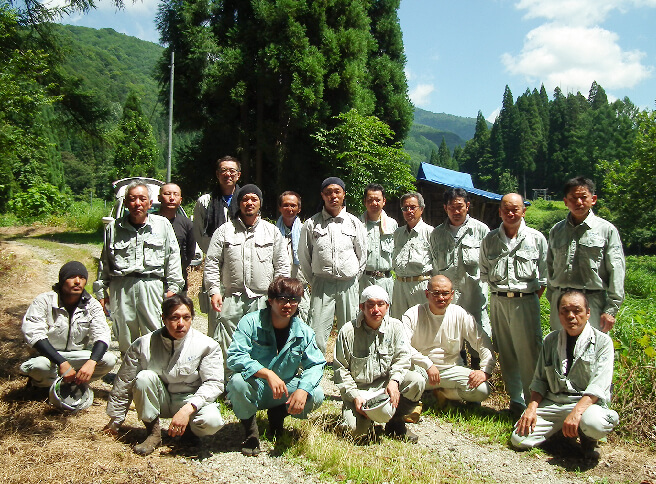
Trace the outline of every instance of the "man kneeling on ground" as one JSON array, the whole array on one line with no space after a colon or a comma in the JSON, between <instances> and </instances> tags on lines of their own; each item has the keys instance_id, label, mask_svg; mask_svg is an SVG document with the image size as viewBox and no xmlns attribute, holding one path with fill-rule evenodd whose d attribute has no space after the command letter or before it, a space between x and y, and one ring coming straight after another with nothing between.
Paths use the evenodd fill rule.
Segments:
<instances>
[{"instance_id":1,"label":"man kneeling on ground","mask_svg":"<svg viewBox=\"0 0 656 484\"><path fill-rule=\"evenodd\" d=\"M58 283L53 286L53 290L39 295L29 307L23 320L22 329L26 342L41 354L26 361L20 367L21 374L28 376L32 385L39 387L49 387L56 380L58 372L66 383L84 384L102 377L113 369L117 358L107 351L112 336L100 303L84 290L89 275L86 268L81 262L72 261L63 265L60 270Z\"/></svg>"},{"instance_id":2,"label":"man kneeling on ground","mask_svg":"<svg viewBox=\"0 0 656 484\"><path fill-rule=\"evenodd\" d=\"M409 308L402 317L406 338L410 342L413 369L425 376L427 380L426 389L434 389L439 405L443 406L450 400L457 401L480 402L488 398L491 390L488 381L491 377L495 363L490 339L477 323L472 315L459 306L451 303L454 293L451 281L444 275L432 276L425 294L428 302ZM474 370L464 367L460 351L465 340L479 354L481 370Z\"/></svg>"},{"instance_id":3,"label":"man kneeling on ground","mask_svg":"<svg viewBox=\"0 0 656 484\"><path fill-rule=\"evenodd\" d=\"M597 441L605 436L619 423L618 413L608 408L613 371L614 353L612 340L608 335L592 327L589 322L590 308L586 295L581 290L571 289L562 293L557 302L560 322L563 329L552 332L545 338L531 385L531 400L516 426L511 438L512 445L520 450L538 446L561 430L564 437L574 439L579 436L584 458L598 459L600 455Z\"/></svg>"},{"instance_id":4,"label":"man kneeling on ground","mask_svg":"<svg viewBox=\"0 0 656 484\"><path fill-rule=\"evenodd\" d=\"M241 450L244 455L256 455L260 454L259 431L255 416L258 409L267 409L271 435L278 436L282 433L284 418L288 415L298 418L305 418L323 402L324 395L320 383L326 361L316 342L314 331L298 317L298 307L304 291L304 285L297 279L279 276L268 287L268 307L245 315L239 322L228 351L228 368L234 372L227 385L228 396L236 416L240 419L245 431L245 438Z\"/></svg>"},{"instance_id":5,"label":"man kneeling on ground","mask_svg":"<svg viewBox=\"0 0 656 484\"><path fill-rule=\"evenodd\" d=\"M109 398L107 409L110 420L103 430L116 436L133 399L139 419L143 421L147 430L147 439L134 447L135 453L148 456L161 442L160 417L172 419L167 432L172 437L182 437L191 445L198 444L198 437L215 434L224 424L216 400L224 388L223 364L221 350L217 342L191 327L194 312L192 300L184 294L177 294L163 300L162 307L163 327L137 339L129 348L125 355Z\"/></svg>"},{"instance_id":6,"label":"man kneeling on ground","mask_svg":"<svg viewBox=\"0 0 656 484\"><path fill-rule=\"evenodd\" d=\"M342 415L344 421L342 425L355 438L366 436L374 423L362 409L366 401L362 393L385 389L395 411L385 428L387 435L416 443L419 438L406 427L403 417L414 409L424 390L425 378L415 371L410 371L410 348L405 339L401 322L387 315L390 303L388 293L379 286L372 285L363 290L360 300L360 310L356 319L345 324L339 332L335 345L334 356L334 380L341 393L343 402Z\"/></svg>"}]
</instances>

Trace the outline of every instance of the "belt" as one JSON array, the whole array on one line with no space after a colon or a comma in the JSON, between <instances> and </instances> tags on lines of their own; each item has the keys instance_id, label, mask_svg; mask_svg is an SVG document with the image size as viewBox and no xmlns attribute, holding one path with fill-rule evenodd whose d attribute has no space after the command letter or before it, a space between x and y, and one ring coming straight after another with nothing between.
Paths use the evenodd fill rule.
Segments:
<instances>
[{"instance_id":1,"label":"belt","mask_svg":"<svg viewBox=\"0 0 656 484\"><path fill-rule=\"evenodd\" d=\"M132 277L134 278L147 280L150 279L160 280L164 281L164 278L156 275L154 274L146 274L135 272L131 272L133 273L124 274L123 277Z\"/></svg>"},{"instance_id":2,"label":"belt","mask_svg":"<svg viewBox=\"0 0 656 484\"><path fill-rule=\"evenodd\" d=\"M519 292L494 292L491 294L498 296L510 298L511 298L519 297L517 298L533 296L537 293L534 292L527 293Z\"/></svg>"},{"instance_id":3,"label":"belt","mask_svg":"<svg viewBox=\"0 0 656 484\"><path fill-rule=\"evenodd\" d=\"M401 277L397 276L397 280L401 281L402 282L416 282L428 280L431 278L430 274L423 274L421 275L415 276Z\"/></svg>"},{"instance_id":4,"label":"belt","mask_svg":"<svg viewBox=\"0 0 656 484\"><path fill-rule=\"evenodd\" d=\"M595 289L575 288L571 288L567 287L569 288L559 288L560 293L561 292L566 292L572 290L583 292L585 294L598 293L603 291L603 289Z\"/></svg>"},{"instance_id":5,"label":"belt","mask_svg":"<svg viewBox=\"0 0 656 484\"><path fill-rule=\"evenodd\" d=\"M372 271L365 271L364 274L368 276L371 276L377 278L389 278L391 274L390 270L386 271L382 271L374 270Z\"/></svg>"}]
</instances>

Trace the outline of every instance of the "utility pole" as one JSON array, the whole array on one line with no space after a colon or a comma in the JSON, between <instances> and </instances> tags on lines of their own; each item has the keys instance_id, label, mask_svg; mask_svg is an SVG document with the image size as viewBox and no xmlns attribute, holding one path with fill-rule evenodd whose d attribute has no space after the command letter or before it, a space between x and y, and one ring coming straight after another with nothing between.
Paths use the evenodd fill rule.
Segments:
<instances>
[{"instance_id":1,"label":"utility pole","mask_svg":"<svg viewBox=\"0 0 656 484\"><path fill-rule=\"evenodd\" d=\"M169 110L168 140L168 148L167 167L166 182L170 184L171 178L171 171L172 149L172 139L173 117L173 100L174 78L174 51L171 51L170 76Z\"/></svg>"}]
</instances>

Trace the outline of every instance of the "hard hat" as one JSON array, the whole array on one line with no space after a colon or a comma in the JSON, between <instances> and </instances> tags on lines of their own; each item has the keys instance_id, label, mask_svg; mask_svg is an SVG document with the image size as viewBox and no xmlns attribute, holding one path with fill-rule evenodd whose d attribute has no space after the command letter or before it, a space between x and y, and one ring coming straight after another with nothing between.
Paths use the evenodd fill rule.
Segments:
<instances>
[{"instance_id":1,"label":"hard hat","mask_svg":"<svg viewBox=\"0 0 656 484\"><path fill-rule=\"evenodd\" d=\"M67 411L76 412L87 408L92 405L94 396L92 389L88 385L84 384L67 383L63 381L63 376L59 376L52 384L49 391L49 403L55 407Z\"/></svg>"},{"instance_id":2,"label":"hard hat","mask_svg":"<svg viewBox=\"0 0 656 484\"><path fill-rule=\"evenodd\" d=\"M362 409L372 421L380 423L387 423L393 416L396 410L392 405L389 395L387 393L383 393L368 400L363 404Z\"/></svg>"}]
</instances>

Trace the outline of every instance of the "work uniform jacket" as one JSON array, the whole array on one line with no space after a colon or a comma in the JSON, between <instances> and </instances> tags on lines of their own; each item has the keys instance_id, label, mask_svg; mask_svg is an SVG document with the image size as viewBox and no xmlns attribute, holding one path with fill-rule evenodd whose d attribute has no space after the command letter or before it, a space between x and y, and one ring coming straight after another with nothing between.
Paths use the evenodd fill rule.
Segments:
<instances>
[{"instance_id":1,"label":"work uniform jacket","mask_svg":"<svg viewBox=\"0 0 656 484\"><path fill-rule=\"evenodd\" d=\"M430 246L430 238L433 228L421 219L414 228L409 231L407 225L400 226L395 230L394 235L393 269L398 277L405 277L418 276L424 274L429 276L433 268L432 264Z\"/></svg>"},{"instance_id":2,"label":"work uniform jacket","mask_svg":"<svg viewBox=\"0 0 656 484\"><path fill-rule=\"evenodd\" d=\"M233 334L233 340L228 351L228 368L235 373L240 373L244 380L251 378L261 369L266 368L272 371L282 380L287 383L295 377L299 376L298 388L305 390L308 394L312 395L316 387L320 384L326 360L316 344L314 331L297 316L291 317L288 339L282 349L278 352L274 330L271 320L271 314L270 307L246 314L240 321L237 329Z\"/></svg>"},{"instance_id":3,"label":"work uniform jacket","mask_svg":"<svg viewBox=\"0 0 656 484\"><path fill-rule=\"evenodd\" d=\"M172 339L166 335L166 328L164 327L137 339L126 352L108 401L107 414L118 422L123 422L130 403L132 388L138 373L143 370L151 370L157 374L170 394L194 394L186 402L193 404L198 411L205 405L213 403L224 390L224 375L222 355L218 342L191 327L184 337L178 340Z\"/></svg>"},{"instance_id":4,"label":"work uniform jacket","mask_svg":"<svg viewBox=\"0 0 656 484\"><path fill-rule=\"evenodd\" d=\"M387 215L383 209L379 221L372 221L367 219L367 212L363 213L359 218L365 227L367 235L367 250L366 271L376 271L387 272L392 269L392 256L394 249L394 232L398 227L398 223Z\"/></svg>"},{"instance_id":5,"label":"work uniform jacket","mask_svg":"<svg viewBox=\"0 0 656 484\"><path fill-rule=\"evenodd\" d=\"M108 347L112 339L110 330L100 303L85 291L71 317L59 299L59 294L53 290L38 295L29 307L23 319L22 328L26 343L31 346L46 338L57 351L73 351L89 349L98 341L104 342Z\"/></svg>"}]
</instances>

